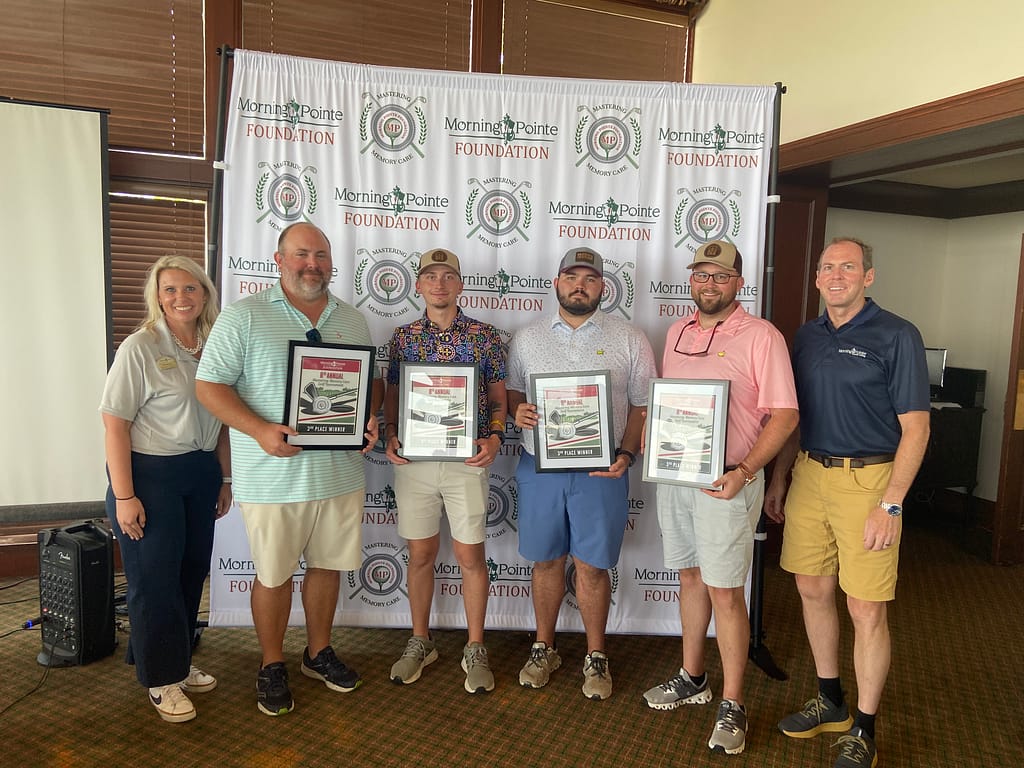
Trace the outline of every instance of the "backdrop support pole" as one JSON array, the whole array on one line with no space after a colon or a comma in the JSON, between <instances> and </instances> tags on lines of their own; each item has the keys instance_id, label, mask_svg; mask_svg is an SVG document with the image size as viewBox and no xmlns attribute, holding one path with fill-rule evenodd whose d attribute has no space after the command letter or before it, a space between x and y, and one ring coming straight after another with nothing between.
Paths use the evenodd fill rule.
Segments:
<instances>
[{"instance_id":1,"label":"backdrop support pole","mask_svg":"<svg viewBox=\"0 0 1024 768\"><path fill-rule=\"evenodd\" d=\"M213 163L213 180L209 208L209 225L207 251L208 272L214 285L217 286L220 267L220 246L222 238L221 228L224 166L223 162L226 127L226 102L228 75L228 61L233 55L233 48L225 44L217 48L220 59L220 66L215 143Z\"/></svg>"},{"instance_id":2,"label":"backdrop support pole","mask_svg":"<svg viewBox=\"0 0 1024 768\"><path fill-rule=\"evenodd\" d=\"M785 680L789 677L774 661L769 650L764 644L763 618L765 554L767 523L766 516L762 508L755 533L752 569L750 623L751 631L748 658L772 679ZM782 82L775 82L773 147L771 154L768 184L768 202L765 257L765 276L762 305L762 314L766 320L771 320L774 276L774 243L777 205L780 201L777 191L778 171L779 136L781 121L781 99L786 90Z\"/></svg>"}]
</instances>

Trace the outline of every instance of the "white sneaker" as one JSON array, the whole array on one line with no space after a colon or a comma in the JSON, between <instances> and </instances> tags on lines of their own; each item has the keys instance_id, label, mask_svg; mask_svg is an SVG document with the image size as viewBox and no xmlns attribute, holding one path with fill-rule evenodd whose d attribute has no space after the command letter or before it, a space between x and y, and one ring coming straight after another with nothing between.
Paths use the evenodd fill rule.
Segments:
<instances>
[{"instance_id":1,"label":"white sneaker","mask_svg":"<svg viewBox=\"0 0 1024 768\"><path fill-rule=\"evenodd\" d=\"M204 672L194 665L191 665L189 674L179 685L184 691L195 693L210 691L217 687L217 682L216 678L209 674Z\"/></svg>"},{"instance_id":2,"label":"white sneaker","mask_svg":"<svg viewBox=\"0 0 1024 768\"><path fill-rule=\"evenodd\" d=\"M149 699L164 721L175 723L184 722L194 719L196 715L196 711L192 703L184 693L179 683L149 689Z\"/></svg>"}]
</instances>

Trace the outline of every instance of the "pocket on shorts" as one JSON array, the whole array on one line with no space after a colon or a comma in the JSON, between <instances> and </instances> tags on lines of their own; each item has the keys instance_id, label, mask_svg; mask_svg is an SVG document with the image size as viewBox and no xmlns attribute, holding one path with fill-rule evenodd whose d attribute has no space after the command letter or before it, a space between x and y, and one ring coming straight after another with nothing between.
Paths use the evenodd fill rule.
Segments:
<instances>
[{"instance_id":1,"label":"pocket on shorts","mask_svg":"<svg viewBox=\"0 0 1024 768\"><path fill-rule=\"evenodd\" d=\"M849 475L850 481L854 487L867 493L882 493L888 485L892 470L892 463L872 465L858 469L851 469Z\"/></svg>"}]
</instances>

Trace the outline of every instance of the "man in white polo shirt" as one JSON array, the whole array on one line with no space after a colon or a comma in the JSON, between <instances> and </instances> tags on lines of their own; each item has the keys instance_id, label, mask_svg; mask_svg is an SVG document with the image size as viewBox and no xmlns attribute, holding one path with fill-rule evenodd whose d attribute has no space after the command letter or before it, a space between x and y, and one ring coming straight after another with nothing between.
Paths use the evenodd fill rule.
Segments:
<instances>
[{"instance_id":1,"label":"man in white polo shirt","mask_svg":"<svg viewBox=\"0 0 1024 768\"><path fill-rule=\"evenodd\" d=\"M304 450L286 441L295 431L279 422L285 402L289 340L371 345L366 319L354 308L327 291L333 272L330 244L323 232L310 223L297 223L282 231L274 257L281 274L280 282L264 292L243 299L225 308L208 338L197 373L197 395L201 403L231 429L233 489L245 522L256 573L251 599L253 619L263 656L257 680L258 709L268 715L286 714L294 707L282 648L292 601L292 576L302 555L307 561L302 593L308 644L303 654L301 673L323 681L332 690L348 692L361 685L360 676L335 656L330 639L340 584L340 571L357 569L361 563L361 526L365 481L362 455L355 451ZM378 439L375 415L383 400L383 382L375 379L367 435L370 446Z\"/></svg>"}]
</instances>

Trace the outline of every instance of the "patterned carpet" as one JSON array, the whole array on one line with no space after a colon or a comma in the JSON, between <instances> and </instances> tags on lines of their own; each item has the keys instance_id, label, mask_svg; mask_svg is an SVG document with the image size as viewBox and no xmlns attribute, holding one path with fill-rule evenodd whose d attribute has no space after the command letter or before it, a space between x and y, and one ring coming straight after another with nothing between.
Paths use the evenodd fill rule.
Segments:
<instances>
[{"instance_id":1,"label":"patterned carpet","mask_svg":"<svg viewBox=\"0 0 1024 768\"><path fill-rule=\"evenodd\" d=\"M750 725L745 753L732 758L711 753L706 746L714 715L714 704L658 713L641 705L641 692L668 677L679 664L679 638L614 636L607 642L616 692L607 702L590 702L580 695L583 635L565 634L558 639L564 663L545 689L529 690L518 687L517 673L527 656L531 638L523 632L489 632L487 642L498 685L491 695L467 695L459 665L464 633L452 631L434 633L441 657L413 686L396 686L386 679L391 664L404 649L406 631L336 628L333 641L340 656L363 674L365 685L351 694L335 694L297 671L305 634L289 629L286 645L296 710L283 718L267 718L255 709L256 640L252 629L208 629L202 636L195 663L220 678L216 691L192 695L200 716L186 725L161 722L123 659L124 638L113 656L84 666L50 670L41 688L0 715L0 739L8 766L26 761L41 766L203 766L273 768L328 766L525 766L602 768L748 765L769 768L831 766L837 754L830 735L799 741L781 736L774 723L815 694L814 674L792 578L771 565L766 575L765 643L790 679L779 683L751 665L745 678ZM1024 568L997 568L964 553L948 531L917 525L906 530L897 600L890 608L895 658L878 723L879 766L992 768L1024 765L1024 727L1022 723ZM34 661L41 644L39 632L27 629L0 638L0 711L36 686L45 670ZM0 584L0 635L38 613L38 583ZM844 620L844 685L854 695L849 622ZM708 668L713 688L720 693L721 673L712 640Z\"/></svg>"}]
</instances>

